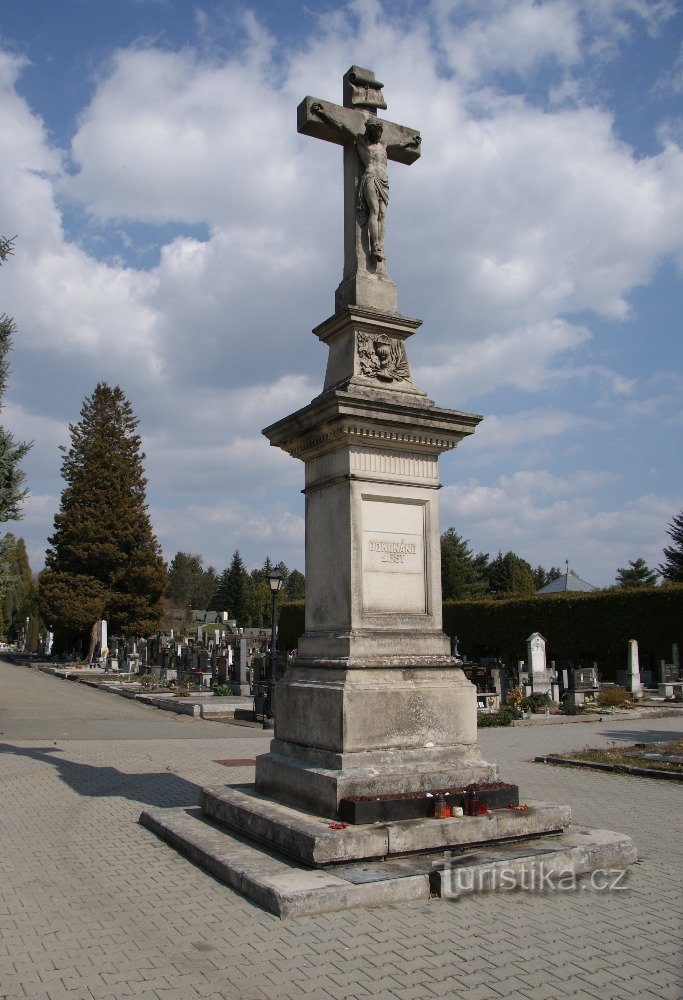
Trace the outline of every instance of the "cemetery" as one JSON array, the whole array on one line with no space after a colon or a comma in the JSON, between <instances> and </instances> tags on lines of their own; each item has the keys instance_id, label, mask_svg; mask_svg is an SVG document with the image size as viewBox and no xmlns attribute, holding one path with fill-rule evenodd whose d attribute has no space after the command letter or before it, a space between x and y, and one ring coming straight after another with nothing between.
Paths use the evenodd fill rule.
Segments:
<instances>
[{"instance_id":1,"label":"cemetery","mask_svg":"<svg viewBox=\"0 0 683 1000\"><path fill-rule=\"evenodd\" d=\"M336 0L322 5L122 3L106 14L79 0L8 6L0 42L4 152L0 338L0 522L24 524L0 535L1 1000L140 997L172 1000L427 1000L438 997L680 998L680 793L683 780L683 516L679 465L670 459L680 421L681 343L674 314L683 243L683 150L677 101L683 88L682 11L672 0L510 0L497 4Z\"/></svg>"}]
</instances>

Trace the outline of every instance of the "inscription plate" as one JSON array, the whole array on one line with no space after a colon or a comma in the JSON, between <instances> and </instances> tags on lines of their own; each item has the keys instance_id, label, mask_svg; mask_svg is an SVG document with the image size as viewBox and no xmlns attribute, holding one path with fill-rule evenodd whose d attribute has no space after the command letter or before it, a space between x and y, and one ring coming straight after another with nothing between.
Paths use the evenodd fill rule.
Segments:
<instances>
[{"instance_id":1,"label":"inscription plate","mask_svg":"<svg viewBox=\"0 0 683 1000\"><path fill-rule=\"evenodd\" d=\"M362 563L363 567L363 603L365 612L403 612L426 614L425 519L425 506L373 498L363 497Z\"/></svg>"}]
</instances>

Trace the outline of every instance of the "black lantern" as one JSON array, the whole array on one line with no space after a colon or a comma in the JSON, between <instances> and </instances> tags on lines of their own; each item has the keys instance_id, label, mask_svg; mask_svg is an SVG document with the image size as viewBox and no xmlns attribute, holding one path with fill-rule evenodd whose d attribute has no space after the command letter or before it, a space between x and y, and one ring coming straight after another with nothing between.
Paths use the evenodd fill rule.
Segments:
<instances>
[{"instance_id":1,"label":"black lantern","mask_svg":"<svg viewBox=\"0 0 683 1000\"><path fill-rule=\"evenodd\" d=\"M276 679L276 630L277 596L284 583L284 579L281 572L274 570L267 577L272 596L272 619L270 653L270 669L268 681L267 696L263 727L265 729L273 729L275 724L274 715L274 694L273 690Z\"/></svg>"}]
</instances>

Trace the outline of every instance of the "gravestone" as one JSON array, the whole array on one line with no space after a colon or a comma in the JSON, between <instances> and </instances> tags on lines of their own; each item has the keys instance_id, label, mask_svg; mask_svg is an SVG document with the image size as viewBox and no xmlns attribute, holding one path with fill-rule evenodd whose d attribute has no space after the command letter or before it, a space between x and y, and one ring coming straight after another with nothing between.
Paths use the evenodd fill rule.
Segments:
<instances>
[{"instance_id":1,"label":"gravestone","mask_svg":"<svg viewBox=\"0 0 683 1000\"><path fill-rule=\"evenodd\" d=\"M537 694L546 694L550 696L552 692L551 682L546 663L546 641L540 633L534 632L527 639L527 660L530 676L532 693Z\"/></svg>"},{"instance_id":2,"label":"gravestone","mask_svg":"<svg viewBox=\"0 0 683 1000\"><path fill-rule=\"evenodd\" d=\"M633 639L628 642L628 689L636 699L642 698L642 686L640 677L639 660L638 644L637 640Z\"/></svg>"},{"instance_id":3,"label":"gravestone","mask_svg":"<svg viewBox=\"0 0 683 1000\"><path fill-rule=\"evenodd\" d=\"M246 636L241 635L240 638L238 666L239 670L239 682L241 687L241 693L248 693L250 684L249 671L247 643ZM247 688L246 692L242 690L243 688Z\"/></svg>"}]
</instances>

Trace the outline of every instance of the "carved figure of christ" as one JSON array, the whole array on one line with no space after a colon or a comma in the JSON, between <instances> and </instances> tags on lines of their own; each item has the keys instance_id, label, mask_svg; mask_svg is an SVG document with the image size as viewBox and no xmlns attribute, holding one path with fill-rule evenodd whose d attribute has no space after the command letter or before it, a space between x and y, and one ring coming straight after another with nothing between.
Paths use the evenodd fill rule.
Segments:
<instances>
[{"instance_id":1,"label":"carved figure of christ","mask_svg":"<svg viewBox=\"0 0 683 1000\"><path fill-rule=\"evenodd\" d=\"M387 165L388 159L410 164L420 156L420 136L417 131L370 116L364 111L339 106L307 97L299 109L299 131L344 146L345 236L345 278L360 270L367 270L369 262L372 271L385 260L384 239L389 192Z\"/></svg>"}]
</instances>

